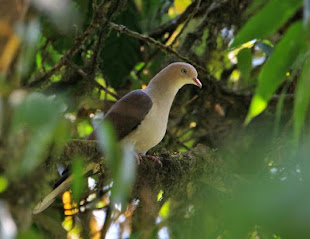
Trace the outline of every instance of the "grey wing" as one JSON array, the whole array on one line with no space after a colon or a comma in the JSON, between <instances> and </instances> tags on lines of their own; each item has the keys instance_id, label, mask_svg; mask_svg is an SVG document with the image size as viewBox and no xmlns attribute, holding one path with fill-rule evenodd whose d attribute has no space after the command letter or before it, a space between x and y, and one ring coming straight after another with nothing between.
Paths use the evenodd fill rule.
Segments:
<instances>
[{"instance_id":1,"label":"grey wing","mask_svg":"<svg viewBox=\"0 0 310 239\"><path fill-rule=\"evenodd\" d=\"M151 98L147 94L140 90L135 90L127 94L114 104L110 110L106 113L105 120L109 120L114 125L115 129L117 135L119 140L120 140L130 133L132 130L136 129L144 118L151 108L153 104ZM94 139L94 132L87 139Z\"/></svg>"}]
</instances>

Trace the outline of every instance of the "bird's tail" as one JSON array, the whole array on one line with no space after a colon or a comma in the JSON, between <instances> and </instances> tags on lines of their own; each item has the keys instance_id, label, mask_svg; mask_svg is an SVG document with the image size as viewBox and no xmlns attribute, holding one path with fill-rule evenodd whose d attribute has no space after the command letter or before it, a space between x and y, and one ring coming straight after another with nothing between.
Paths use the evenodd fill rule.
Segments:
<instances>
[{"instance_id":1,"label":"bird's tail","mask_svg":"<svg viewBox=\"0 0 310 239\"><path fill-rule=\"evenodd\" d=\"M71 185L73 180L73 176L70 176L59 185L42 200L35 206L33 210L33 214L37 214L43 211L53 203L57 197L70 188ZM91 174L95 174L101 171L100 166L100 164L96 163L90 163L86 168L83 173L86 176L90 176L89 172L90 173L91 171Z\"/></svg>"}]
</instances>

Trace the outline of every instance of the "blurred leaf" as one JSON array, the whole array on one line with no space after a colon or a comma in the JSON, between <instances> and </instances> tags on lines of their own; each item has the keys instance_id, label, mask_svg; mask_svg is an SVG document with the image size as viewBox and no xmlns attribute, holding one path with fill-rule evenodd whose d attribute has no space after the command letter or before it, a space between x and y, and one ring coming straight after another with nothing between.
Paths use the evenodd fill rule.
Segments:
<instances>
[{"instance_id":1,"label":"blurred leaf","mask_svg":"<svg viewBox=\"0 0 310 239\"><path fill-rule=\"evenodd\" d=\"M273 53L270 58L265 64L262 69L259 76L258 82L258 86L254 97L252 100L248 114L245 123L249 123L251 119L261 113L266 107L268 102L276 90L285 79L286 74L298 56L300 52L304 51L306 46L305 35L302 26L302 22L299 21L291 26L281 40L276 46Z\"/></svg>"},{"instance_id":2,"label":"blurred leaf","mask_svg":"<svg viewBox=\"0 0 310 239\"><path fill-rule=\"evenodd\" d=\"M5 176L1 175L0 176L0 193L1 193L6 190L6 189L8 185L8 180Z\"/></svg>"},{"instance_id":3,"label":"blurred leaf","mask_svg":"<svg viewBox=\"0 0 310 239\"><path fill-rule=\"evenodd\" d=\"M58 120L60 116L62 110L61 105L56 103L53 99L49 98L44 95L40 93L35 92L28 95L22 104L18 105L15 111L13 122L13 127L19 127L25 125L29 126L35 130L40 127L52 124L54 125L56 120Z\"/></svg>"},{"instance_id":4,"label":"blurred leaf","mask_svg":"<svg viewBox=\"0 0 310 239\"><path fill-rule=\"evenodd\" d=\"M170 206L171 202L170 200L169 200L165 202L161 208L159 212L159 214L163 219L167 219L169 215Z\"/></svg>"},{"instance_id":5,"label":"blurred leaf","mask_svg":"<svg viewBox=\"0 0 310 239\"><path fill-rule=\"evenodd\" d=\"M117 144L117 140L115 131L111 122L105 121L103 121L99 126L95 128L96 137L98 138L100 148L102 152L105 156L107 161L113 168L112 167L112 172L117 169L121 156L119 145Z\"/></svg>"},{"instance_id":6,"label":"blurred leaf","mask_svg":"<svg viewBox=\"0 0 310 239\"><path fill-rule=\"evenodd\" d=\"M174 5L178 13L180 14L190 5L192 1L190 0L174 0Z\"/></svg>"},{"instance_id":7,"label":"blurred leaf","mask_svg":"<svg viewBox=\"0 0 310 239\"><path fill-rule=\"evenodd\" d=\"M49 19L57 28L59 32L66 33L73 33L77 30L75 29L80 29L81 24L82 20L82 17L74 6L74 4L71 4L70 1L56 0L52 1L38 0L31 0L33 6L39 10L40 11L44 13L45 17Z\"/></svg>"},{"instance_id":8,"label":"blurred leaf","mask_svg":"<svg viewBox=\"0 0 310 239\"><path fill-rule=\"evenodd\" d=\"M126 201L132 185L134 181L135 177L135 173L136 161L134 157L134 153L131 146L124 145L123 150L119 147L121 146L117 143L115 131L112 124L107 121L103 121L100 127L96 127L96 134L99 141L99 145L104 154L106 159L110 166L111 171L113 180L113 186L111 196L111 200L115 203L120 203L123 205ZM122 156L122 151L124 152Z\"/></svg>"},{"instance_id":9,"label":"blurred leaf","mask_svg":"<svg viewBox=\"0 0 310 239\"><path fill-rule=\"evenodd\" d=\"M46 149L53 138L63 110L63 104L54 99L49 98L39 93L32 93L26 97L26 99L19 105L15 109L12 121L11 135L19 135L20 138L23 131L24 133L23 137L26 137L25 148L21 149L22 153L20 168L17 167L12 164L10 168L12 171L10 172L14 174L20 171L19 174L27 173L37 166L40 161L43 160L43 156L47 153Z\"/></svg>"},{"instance_id":10,"label":"blurred leaf","mask_svg":"<svg viewBox=\"0 0 310 239\"><path fill-rule=\"evenodd\" d=\"M299 79L297 83L295 95L294 106L294 134L295 140L298 140L307 114L310 97L310 55L308 54L303 67L302 72Z\"/></svg>"},{"instance_id":11,"label":"blurred leaf","mask_svg":"<svg viewBox=\"0 0 310 239\"><path fill-rule=\"evenodd\" d=\"M151 0L146 1L144 0L136 0L136 5L139 10L141 18L141 27L143 31L143 32L147 32L160 24L160 16L161 18L160 10L165 1Z\"/></svg>"},{"instance_id":12,"label":"blurred leaf","mask_svg":"<svg viewBox=\"0 0 310 239\"><path fill-rule=\"evenodd\" d=\"M240 71L245 82L248 82L248 78L249 79L252 67L252 52L250 48L242 48L244 49L240 50L237 57L238 61L238 67Z\"/></svg>"},{"instance_id":13,"label":"blurred leaf","mask_svg":"<svg viewBox=\"0 0 310 239\"><path fill-rule=\"evenodd\" d=\"M83 180L83 170L84 166L83 161L81 158L75 158L73 162L72 169L73 178L72 187L73 200L78 203L81 198L81 195L86 186L86 182L84 178Z\"/></svg>"},{"instance_id":14,"label":"blurred leaf","mask_svg":"<svg viewBox=\"0 0 310 239\"><path fill-rule=\"evenodd\" d=\"M269 0L253 0L251 4L246 10L246 14L248 15L252 14L256 11L264 6Z\"/></svg>"},{"instance_id":15,"label":"blurred leaf","mask_svg":"<svg viewBox=\"0 0 310 239\"><path fill-rule=\"evenodd\" d=\"M287 21L296 11L302 4L302 0L285 0L287 1L279 0L272 0L257 14L248 21L237 34L230 48L231 49L239 46L244 43L254 39L259 39L264 38L268 36L273 33Z\"/></svg>"},{"instance_id":16,"label":"blurred leaf","mask_svg":"<svg viewBox=\"0 0 310 239\"><path fill-rule=\"evenodd\" d=\"M55 53L59 53L62 54L67 50L71 48L74 42L74 35L72 34L65 35L59 32L51 22L44 18L44 19L41 20L42 24L42 33L45 38L50 41L52 46L48 50L58 51Z\"/></svg>"},{"instance_id":17,"label":"blurred leaf","mask_svg":"<svg viewBox=\"0 0 310 239\"><path fill-rule=\"evenodd\" d=\"M116 89L119 89L125 81L127 75L128 77L131 71L137 63L141 61L140 58L141 55L139 42L138 40L123 34L119 35L116 31L111 31L109 35L105 40L105 43L102 49L101 54L101 59L102 61L100 67L103 73L104 78L107 82L111 86ZM138 14L135 14L137 10L131 1L129 4L127 11L122 13L117 17L116 22L121 24L125 24L130 29L135 31L139 31L138 20Z\"/></svg>"},{"instance_id":18,"label":"blurred leaf","mask_svg":"<svg viewBox=\"0 0 310 239\"><path fill-rule=\"evenodd\" d=\"M43 238L41 234L36 230L33 228L31 228L25 231L22 231L18 234L17 239L41 239Z\"/></svg>"},{"instance_id":19,"label":"blurred leaf","mask_svg":"<svg viewBox=\"0 0 310 239\"><path fill-rule=\"evenodd\" d=\"M111 200L115 203L121 203L122 207L122 211L126 210L127 209L123 206L125 205L134 183L135 179L136 168L137 162L134 156L134 152L132 147L130 146L132 145L124 145L122 149L123 153L123 157L121 159L119 163L119 167L114 171L114 177L113 186L111 194Z\"/></svg>"},{"instance_id":20,"label":"blurred leaf","mask_svg":"<svg viewBox=\"0 0 310 239\"><path fill-rule=\"evenodd\" d=\"M228 227L230 228L233 233L232 238L242 238L256 225L262 226L267 233L269 231L277 234L282 238L296 238L296 234L299 239L305 239L309 238L310 232L308 225L310 222L310 211L308 206L307 206L310 199L310 194L306 184L300 181L290 180L279 182L274 182L264 178L260 177L250 184L240 187L238 191L236 191L236 196L233 200L225 202L225 213Z\"/></svg>"},{"instance_id":21,"label":"blurred leaf","mask_svg":"<svg viewBox=\"0 0 310 239\"><path fill-rule=\"evenodd\" d=\"M86 137L93 131L93 127L91 126L87 120L83 121L82 121L77 124L77 128L79 137Z\"/></svg>"},{"instance_id":22,"label":"blurred leaf","mask_svg":"<svg viewBox=\"0 0 310 239\"><path fill-rule=\"evenodd\" d=\"M28 24L24 24L20 23L17 26L17 31L23 43L21 54L19 58L18 65L18 72L21 76L25 76L29 73L31 68L35 63L36 58L35 56L35 52L37 48L37 45L40 40L41 34L41 27L40 22L36 19L32 19Z\"/></svg>"},{"instance_id":23,"label":"blurred leaf","mask_svg":"<svg viewBox=\"0 0 310 239\"><path fill-rule=\"evenodd\" d=\"M279 135L279 131L282 114L285 101L285 97L287 92L290 85L290 82L286 82L286 83L282 89L281 92L280 96L277 103L275 115L274 128L274 137L278 137Z\"/></svg>"}]
</instances>

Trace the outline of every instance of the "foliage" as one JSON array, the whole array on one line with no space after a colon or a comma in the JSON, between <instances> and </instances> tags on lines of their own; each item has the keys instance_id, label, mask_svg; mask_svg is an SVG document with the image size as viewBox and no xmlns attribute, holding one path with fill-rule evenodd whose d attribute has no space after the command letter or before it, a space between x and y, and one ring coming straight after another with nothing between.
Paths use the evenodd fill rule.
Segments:
<instances>
[{"instance_id":1,"label":"foliage","mask_svg":"<svg viewBox=\"0 0 310 239\"><path fill-rule=\"evenodd\" d=\"M5 14L0 12L0 228L6 228L8 224L13 225L11 231L0 230L0 238L90 238L157 238L309 238L309 179L309 103L310 97L309 20L310 0L240 0L236 1L186 0L103 0L47 1L39 0L20 3L8 0ZM203 87L201 91L189 86L180 90L171 109L167 134L162 142L148 153L162 156L162 169L149 161L138 164L130 146L118 145L113 127L107 122L96 131L99 150L70 145L71 139L83 139L91 132L114 102L130 90L143 87L168 62L185 60L197 68ZM72 186L44 212L34 216L31 209L49 192L59 176L56 168L72 181ZM98 153L104 158L95 174L88 166L99 161ZM69 160L64 157L71 151ZM69 161L72 166L65 170Z\"/></svg>"}]
</instances>

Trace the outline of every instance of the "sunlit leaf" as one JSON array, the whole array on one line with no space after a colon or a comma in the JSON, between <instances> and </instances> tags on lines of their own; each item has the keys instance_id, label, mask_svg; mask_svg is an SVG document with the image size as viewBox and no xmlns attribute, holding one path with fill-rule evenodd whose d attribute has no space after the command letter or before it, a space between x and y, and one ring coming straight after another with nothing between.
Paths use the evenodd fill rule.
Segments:
<instances>
[{"instance_id":1,"label":"sunlit leaf","mask_svg":"<svg viewBox=\"0 0 310 239\"><path fill-rule=\"evenodd\" d=\"M88 121L82 121L78 123L77 127L78 133L80 137L86 137L92 132L93 128L89 123Z\"/></svg>"},{"instance_id":2,"label":"sunlit leaf","mask_svg":"<svg viewBox=\"0 0 310 239\"><path fill-rule=\"evenodd\" d=\"M258 82L258 86L256 90L256 93L253 99L246 119L246 123L249 123L251 119L261 113L266 107L268 102L276 90L285 79L286 74L298 56L300 52L304 50L306 46L305 35L302 26L302 22L299 21L291 26L281 40L276 46L273 53L270 58L265 64L262 69L259 76Z\"/></svg>"},{"instance_id":3,"label":"sunlit leaf","mask_svg":"<svg viewBox=\"0 0 310 239\"><path fill-rule=\"evenodd\" d=\"M189 0L175 0L174 3L174 5L178 13L182 13L191 3L193 1Z\"/></svg>"},{"instance_id":4,"label":"sunlit leaf","mask_svg":"<svg viewBox=\"0 0 310 239\"><path fill-rule=\"evenodd\" d=\"M4 176L0 175L0 193L1 193L6 190L6 189L8 185L8 179Z\"/></svg>"},{"instance_id":5,"label":"sunlit leaf","mask_svg":"<svg viewBox=\"0 0 310 239\"><path fill-rule=\"evenodd\" d=\"M237 57L238 61L238 67L241 72L242 76L246 83L248 80L251 72L252 64L252 53L251 49L247 48L242 48L244 49L240 50Z\"/></svg>"},{"instance_id":6,"label":"sunlit leaf","mask_svg":"<svg viewBox=\"0 0 310 239\"><path fill-rule=\"evenodd\" d=\"M239 31L234 40L230 48L234 48L244 43L254 39L259 39L264 38L273 33L287 21L296 11L302 5L302 0L285 0L287 1L279 0L272 0L259 12L246 23L243 28Z\"/></svg>"},{"instance_id":7,"label":"sunlit leaf","mask_svg":"<svg viewBox=\"0 0 310 239\"><path fill-rule=\"evenodd\" d=\"M310 55L308 55L304 64L301 75L297 84L295 95L294 106L294 131L295 139L298 140L301 132L302 127L304 123L308 109L309 102L310 98Z\"/></svg>"},{"instance_id":8,"label":"sunlit leaf","mask_svg":"<svg viewBox=\"0 0 310 239\"><path fill-rule=\"evenodd\" d=\"M163 204L163 205L160 210L159 215L164 219L168 218L169 214L170 207L171 201L169 200L167 201Z\"/></svg>"}]
</instances>

